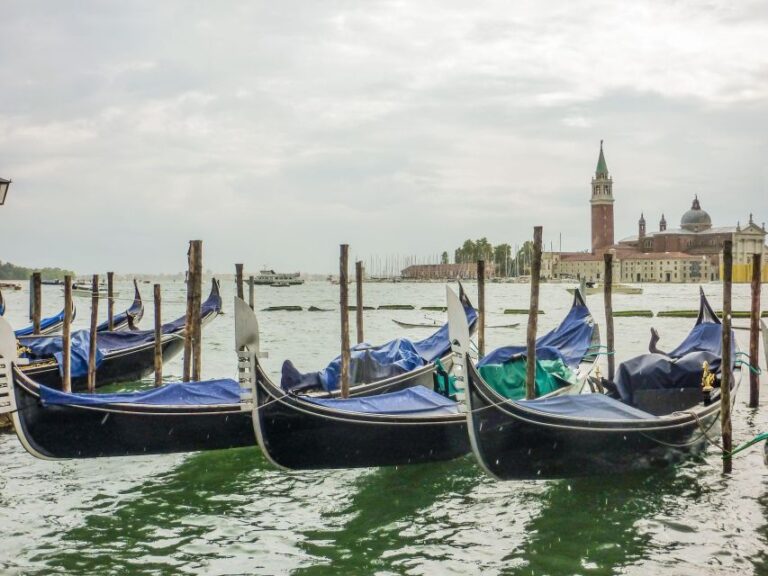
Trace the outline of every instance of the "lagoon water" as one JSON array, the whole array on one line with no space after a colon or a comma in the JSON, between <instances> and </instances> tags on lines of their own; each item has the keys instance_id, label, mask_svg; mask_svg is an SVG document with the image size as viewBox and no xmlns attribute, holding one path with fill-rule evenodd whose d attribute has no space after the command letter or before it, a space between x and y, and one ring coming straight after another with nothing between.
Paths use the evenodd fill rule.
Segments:
<instances>
[{"instance_id":1,"label":"lagoon water","mask_svg":"<svg viewBox=\"0 0 768 576\"><path fill-rule=\"evenodd\" d=\"M651 574L768 574L768 469L762 461L762 445L735 458L733 475L723 477L719 455L710 449L705 458L672 469L628 476L601 476L568 481L498 482L486 476L469 456L449 463L394 468L286 473L273 469L256 448L181 455L52 462L36 460L23 450L14 434L0 435L0 573L5 574L530 574L568 575ZM312 281L298 288L257 287L257 309L282 303L331 308L331 312L261 312L259 318L266 367L277 376L283 359L290 357L301 370L319 369L338 352L338 286ZM524 341L527 316L503 316L503 308L527 308L529 285L493 284L487 285L488 326L520 322L520 327L488 329L487 348ZM615 318L618 361L645 352L651 325L661 331L661 348L671 348L688 332L693 319ZM205 377L235 377L231 281L222 284L225 313L204 330L203 369ZM697 308L698 285L645 285L642 296L615 295L614 310ZM365 284L365 304L443 305L445 285L437 284ZM736 398L733 433L736 444L768 430L768 390L763 379L761 408L756 411L746 408L748 385L746 376ZM376 343L405 333L391 319L417 322L426 316L442 320L440 312L366 311L366 340ZM571 297L562 284L543 284L541 298L540 333L555 326L570 306ZM184 314L184 283L164 284L164 320ZM27 291L5 294L9 319L17 326L26 325ZM44 287L44 316L59 312L62 300L60 288ZM749 286L734 286L734 309L749 308ZM88 326L89 299L78 299L77 328ZM604 334L602 295L587 297ZM704 286L715 308L720 308L722 287L713 283ZM180 357L164 367L168 381L181 377ZM128 306L130 285L122 282L118 311ZM151 301L141 326L152 327ZM741 347L747 347L747 332L736 333ZM428 331L413 328L407 335L422 338ZM151 300L151 284L142 284L143 296ZM467 285L473 300L477 286Z\"/></svg>"}]
</instances>

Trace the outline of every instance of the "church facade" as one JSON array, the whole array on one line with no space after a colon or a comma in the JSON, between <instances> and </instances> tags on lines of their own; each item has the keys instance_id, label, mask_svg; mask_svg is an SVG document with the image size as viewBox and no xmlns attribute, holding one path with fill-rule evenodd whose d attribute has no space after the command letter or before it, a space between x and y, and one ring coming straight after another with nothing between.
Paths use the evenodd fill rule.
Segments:
<instances>
[{"instance_id":1,"label":"church facade","mask_svg":"<svg viewBox=\"0 0 768 576\"><path fill-rule=\"evenodd\" d=\"M766 229L754 223L751 213L746 226L713 227L711 217L701 206L699 199L695 195L690 209L683 214L678 228L668 228L665 214L661 215L657 231L648 232L644 213L639 218L637 234L614 242L613 181L608 171L601 140L597 169L591 183L591 252L548 252L543 254L542 275L548 278L584 278L588 281L600 281L603 271L604 253L611 252L614 256L613 278L622 282L651 282L674 283L707 282L722 278L722 254L724 241L733 241L733 278L735 282L750 282L752 273L752 254L763 254L762 280L768 283L768 249L765 245Z\"/></svg>"}]
</instances>

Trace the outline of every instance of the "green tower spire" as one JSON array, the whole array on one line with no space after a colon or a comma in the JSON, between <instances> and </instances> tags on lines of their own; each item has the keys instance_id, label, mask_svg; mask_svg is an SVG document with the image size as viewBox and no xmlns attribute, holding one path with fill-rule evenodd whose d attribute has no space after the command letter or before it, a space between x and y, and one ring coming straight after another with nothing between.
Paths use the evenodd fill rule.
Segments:
<instances>
[{"instance_id":1,"label":"green tower spire","mask_svg":"<svg viewBox=\"0 0 768 576\"><path fill-rule=\"evenodd\" d=\"M600 142L600 152L596 170L596 178L608 178L608 170L603 151L603 139Z\"/></svg>"}]
</instances>

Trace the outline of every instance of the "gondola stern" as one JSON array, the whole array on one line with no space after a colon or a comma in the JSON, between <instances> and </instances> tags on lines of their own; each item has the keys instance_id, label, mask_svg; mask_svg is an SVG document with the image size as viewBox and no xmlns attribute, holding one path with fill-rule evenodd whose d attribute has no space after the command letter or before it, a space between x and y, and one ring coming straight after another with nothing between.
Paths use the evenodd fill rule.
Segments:
<instances>
[{"instance_id":1,"label":"gondola stern","mask_svg":"<svg viewBox=\"0 0 768 576\"><path fill-rule=\"evenodd\" d=\"M258 359L260 355L259 330L256 314L244 300L235 295L234 300L235 328L235 345L238 356L238 380L241 391L241 403L243 411L250 409L252 422L257 443L265 458L274 466L281 469L288 470L284 466L280 465L272 456L264 436L263 423L260 417L262 411L259 407L263 404L260 400L266 393L261 384L262 372L259 365Z\"/></svg>"},{"instance_id":2,"label":"gondola stern","mask_svg":"<svg viewBox=\"0 0 768 576\"><path fill-rule=\"evenodd\" d=\"M16 381L18 369L15 363L17 359L16 339L13 330L7 320L0 316L0 415L7 415L10 419L18 439L26 451L34 457L45 460L53 460L55 459L42 453L35 448L36 443L32 439L27 437L26 428L22 423L23 413L19 411L16 396L19 387Z\"/></svg>"}]
</instances>

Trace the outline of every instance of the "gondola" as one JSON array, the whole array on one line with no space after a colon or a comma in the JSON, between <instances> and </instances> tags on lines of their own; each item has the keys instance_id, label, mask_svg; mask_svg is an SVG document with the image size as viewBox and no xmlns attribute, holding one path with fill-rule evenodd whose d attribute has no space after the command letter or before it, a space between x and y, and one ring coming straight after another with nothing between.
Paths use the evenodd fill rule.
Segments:
<instances>
[{"instance_id":1,"label":"gondola","mask_svg":"<svg viewBox=\"0 0 768 576\"><path fill-rule=\"evenodd\" d=\"M288 469L317 469L366 467L413 464L450 460L466 454L470 450L465 417L460 408L460 404L450 397L450 390L445 389L441 393L427 386L411 386L361 398L313 398L289 393L272 383L254 355L249 358L250 369L248 383L253 390L254 401L253 420L259 445L266 457L276 466ZM470 331L465 306L449 287L449 347L454 340L453 326L456 317L460 317L468 345Z\"/></svg>"},{"instance_id":2,"label":"gondola","mask_svg":"<svg viewBox=\"0 0 768 576\"><path fill-rule=\"evenodd\" d=\"M670 354L650 353L628 360L619 366L615 382L602 381L608 392L526 401L511 401L502 397L487 384L474 366L467 366L467 419L474 454L483 468L494 477L505 480L518 479L561 478L599 474L612 474L667 465L706 448L707 435L717 434L720 406L718 383L711 391L703 392L701 386L703 376L702 363L707 360L713 375L720 375L722 326L701 291L699 317L686 339Z\"/></svg>"},{"instance_id":3,"label":"gondola","mask_svg":"<svg viewBox=\"0 0 768 576\"><path fill-rule=\"evenodd\" d=\"M97 335L97 387L112 383L138 380L152 373L154 366L154 330L101 331ZM52 388L61 389L60 359L62 351L62 341L60 336L19 338L19 342L29 363L21 366L21 370L33 381ZM89 330L73 332L71 339L71 377L73 390L81 390L86 388L89 342ZM183 316L162 326L162 353L164 361L168 361L182 351L184 343L185 317ZM213 279L210 294L201 307L201 319L203 326L213 320L221 311L221 302L218 281Z\"/></svg>"}]
</instances>

